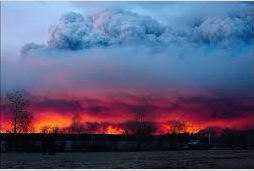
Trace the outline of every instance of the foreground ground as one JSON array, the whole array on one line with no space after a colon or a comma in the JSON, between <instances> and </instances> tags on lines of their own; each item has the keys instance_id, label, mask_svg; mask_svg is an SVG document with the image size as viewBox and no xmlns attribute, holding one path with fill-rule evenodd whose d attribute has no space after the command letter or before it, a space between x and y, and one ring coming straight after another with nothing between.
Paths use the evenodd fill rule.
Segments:
<instances>
[{"instance_id":1,"label":"foreground ground","mask_svg":"<svg viewBox=\"0 0 254 171\"><path fill-rule=\"evenodd\" d=\"M53 156L38 154L40 153L1 153L1 167L4 168L254 168L254 151L248 150L205 150L203 151L168 151L146 152L97 152L75 153L59 153Z\"/></svg>"}]
</instances>

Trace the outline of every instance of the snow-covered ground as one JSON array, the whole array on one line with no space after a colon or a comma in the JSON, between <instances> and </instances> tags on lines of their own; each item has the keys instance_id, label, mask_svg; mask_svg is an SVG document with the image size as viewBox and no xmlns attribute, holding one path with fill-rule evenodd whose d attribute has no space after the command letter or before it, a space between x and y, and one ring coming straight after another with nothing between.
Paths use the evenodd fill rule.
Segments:
<instances>
[{"instance_id":1,"label":"snow-covered ground","mask_svg":"<svg viewBox=\"0 0 254 171\"><path fill-rule=\"evenodd\" d=\"M44 155L37 153L1 153L1 168L254 168L254 151L250 150L207 150L203 151L167 151L145 152L94 152L72 153L58 153L54 156Z\"/></svg>"}]
</instances>

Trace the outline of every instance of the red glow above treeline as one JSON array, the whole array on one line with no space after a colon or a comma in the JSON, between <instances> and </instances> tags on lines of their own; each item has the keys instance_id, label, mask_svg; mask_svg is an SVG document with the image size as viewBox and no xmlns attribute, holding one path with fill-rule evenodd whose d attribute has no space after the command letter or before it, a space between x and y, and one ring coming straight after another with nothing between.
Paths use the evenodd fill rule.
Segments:
<instances>
[{"instance_id":1,"label":"red glow above treeline","mask_svg":"<svg viewBox=\"0 0 254 171\"><path fill-rule=\"evenodd\" d=\"M90 124L95 128L89 133L103 134L125 134L124 124L135 120L134 113L142 113L146 115L146 121L153 125L155 129L152 134L164 134L170 132L173 123L179 121L185 122L185 131L189 133L195 133L208 128L223 128L246 129L253 128L253 105L251 99L229 98L219 98L211 96L206 96L194 97L190 96L167 99L165 98L150 98L139 96L126 95L123 97L114 96L112 99L104 97L90 98L75 98L67 96L59 96L48 98L35 98L33 101L32 108L34 115L34 132L41 132L42 127L57 127L63 130L69 127L72 123L73 117L78 114L80 117L79 121L83 124ZM4 132L10 128L10 116L7 112L1 111L1 132Z\"/></svg>"},{"instance_id":2,"label":"red glow above treeline","mask_svg":"<svg viewBox=\"0 0 254 171\"><path fill-rule=\"evenodd\" d=\"M253 116L249 116L248 118L240 118L228 120L199 121L199 122L188 120L180 120L185 122L186 125L185 132L192 133L196 133L202 130L207 128L214 127L225 129L225 128L242 129L247 129L252 127L253 123ZM36 117L34 123L35 128L33 132L40 133L43 127L48 127L53 128L58 126L59 130L64 129L70 126L72 122L72 115L69 115L57 113L44 112L46 113L39 113ZM117 119L115 120L111 118L101 118L99 119L96 117L87 116L84 114L81 121L83 124L90 123L96 123L99 127L88 133L101 134L125 134L125 130L121 126L126 120ZM164 134L169 133L172 125L168 122L161 122L156 124L156 128L153 134ZM10 121L2 120L1 123L1 132L4 132L10 128ZM181 121L176 118L175 121ZM171 120L172 122L172 117Z\"/></svg>"}]
</instances>

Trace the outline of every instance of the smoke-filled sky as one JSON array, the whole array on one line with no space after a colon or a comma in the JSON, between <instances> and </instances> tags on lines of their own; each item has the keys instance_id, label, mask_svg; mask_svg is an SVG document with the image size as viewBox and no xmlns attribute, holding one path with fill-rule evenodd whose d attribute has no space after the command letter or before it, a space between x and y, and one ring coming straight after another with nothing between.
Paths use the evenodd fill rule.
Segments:
<instances>
[{"instance_id":1,"label":"smoke-filled sky","mask_svg":"<svg viewBox=\"0 0 254 171\"><path fill-rule=\"evenodd\" d=\"M4 97L7 92L13 89L25 89L32 94L32 108L36 117L37 132L39 127L48 124L61 127L65 127L69 125L73 116L77 114L82 115L82 122L107 123L114 127L119 127L122 123L133 120L135 113L145 113L148 121L158 125L157 133L165 133L172 122L181 120L186 122L190 130L195 131L209 127L232 128L243 129L253 127L253 2L111 2L2 2L1 7L1 75L2 107L4 107ZM8 113L3 113L2 120L8 120Z\"/></svg>"}]
</instances>

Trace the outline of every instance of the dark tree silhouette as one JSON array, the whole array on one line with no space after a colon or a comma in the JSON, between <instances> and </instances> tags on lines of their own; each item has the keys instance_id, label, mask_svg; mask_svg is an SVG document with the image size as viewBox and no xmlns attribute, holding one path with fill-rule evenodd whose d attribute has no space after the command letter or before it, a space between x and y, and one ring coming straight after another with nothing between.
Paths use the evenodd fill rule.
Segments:
<instances>
[{"instance_id":1,"label":"dark tree silhouette","mask_svg":"<svg viewBox=\"0 0 254 171\"><path fill-rule=\"evenodd\" d=\"M148 121L150 116L152 116L154 111L153 105L151 105L151 98L147 97L144 100L143 104L137 106L133 108L134 114L134 121L132 124L136 125L134 127L131 124L129 125L131 129L126 129L125 133L132 129L135 128L135 130L133 133L137 136L138 140L138 149L139 151L142 145L144 141L145 142L148 137L151 136L155 129L153 125L151 125Z\"/></svg>"},{"instance_id":2,"label":"dark tree silhouette","mask_svg":"<svg viewBox=\"0 0 254 171\"><path fill-rule=\"evenodd\" d=\"M72 118L72 122L70 126L69 127L69 133L75 133L73 134L77 133L76 134L84 133L85 129L83 122L82 124L82 119L80 115L78 114L77 114Z\"/></svg>"},{"instance_id":3,"label":"dark tree silhouette","mask_svg":"<svg viewBox=\"0 0 254 171\"><path fill-rule=\"evenodd\" d=\"M58 134L60 131L59 127L55 126L53 128L52 126L51 133L56 134Z\"/></svg>"},{"instance_id":4,"label":"dark tree silhouette","mask_svg":"<svg viewBox=\"0 0 254 171\"><path fill-rule=\"evenodd\" d=\"M30 132L34 130L33 124L34 116L33 118L33 113L29 111L29 97L27 92L23 90L14 90L6 94L7 107L8 106L9 107L12 118L11 122L12 122L11 126L12 126L11 130L7 132L10 132L15 134L18 133L25 133Z\"/></svg>"},{"instance_id":5,"label":"dark tree silhouette","mask_svg":"<svg viewBox=\"0 0 254 171\"><path fill-rule=\"evenodd\" d=\"M151 135L153 133L154 129L154 126L148 121L152 118L149 117L153 116L154 112L154 108L152 104L152 99L148 97L147 96L144 100L143 104L140 105L135 108L134 112L135 122L137 126L136 133L138 135L143 137L147 137Z\"/></svg>"},{"instance_id":6,"label":"dark tree silhouette","mask_svg":"<svg viewBox=\"0 0 254 171\"><path fill-rule=\"evenodd\" d=\"M122 127L123 131L123 134L126 135L133 135L137 134L137 131L138 125L136 121L129 121L124 123L123 123Z\"/></svg>"},{"instance_id":7,"label":"dark tree silhouette","mask_svg":"<svg viewBox=\"0 0 254 171\"><path fill-rule=\"evenodd\" d=\"M186 125L185 121L176 121L171 125L170 130L169 132L172 133L185 133L186 131Z\"/></svg>"},{"instance_id":8,"label":"dark tree silhouette","mask_svg":"<svg viewBox=\"0 0 254 171\"><path fill-rule=\"evenodd\" d=\"M51 131L51 127L49 126L44 126L39 129L41 129L40 132L44 134L49 134Z\"/></svg>"},{"instance_id":9,"label":"dark tree silhouette","mask_svg":"<svg viewBox=\"0 0 254 171\"><path fill-rule=\"evenodd\" d=\"M91 134L96 132L96 130L98 130L99 125L96 123L91 122L87 122L86 125L86 132L87 134Z\"/></svg>"}]
</instances>

